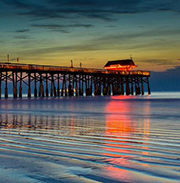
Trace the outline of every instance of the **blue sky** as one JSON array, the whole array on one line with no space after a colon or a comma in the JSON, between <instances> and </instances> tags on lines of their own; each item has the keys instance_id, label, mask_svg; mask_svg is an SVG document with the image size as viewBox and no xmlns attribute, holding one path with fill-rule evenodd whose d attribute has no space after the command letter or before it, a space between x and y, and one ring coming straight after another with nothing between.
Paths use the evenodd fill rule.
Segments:
<instances>
[{"instance_id":1,"label":"blue sky","mask_svg":"<svg viewBox=\"0 0 180 183\"><path fill-rule=\"evenodd\" d=\"M180 1L174 0L82 0L38 0L34 1L30 0L0 0L0 44L1 48L0 55L0 61L6 60L7 53L9 53L11 61L15 61L17 57L20 57L20 63L50 64L70 66L70 60L74 61L75 66L78 66L81 61L84 67L102 68L106 61L120 59L129 58L131 54L134 60L139 67L141 69L159 72L164 72L170 69L176 69L180 64L180 57L179 53L180 47Z\"/></svg>"}]
</instances>

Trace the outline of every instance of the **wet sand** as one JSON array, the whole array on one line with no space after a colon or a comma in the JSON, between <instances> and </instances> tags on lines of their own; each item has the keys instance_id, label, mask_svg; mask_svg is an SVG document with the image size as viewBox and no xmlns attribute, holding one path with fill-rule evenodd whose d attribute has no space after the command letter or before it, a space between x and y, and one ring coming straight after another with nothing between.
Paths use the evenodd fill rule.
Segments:
<instances>
[{"instance_id":1,"label":"wet sand","mask_svg":"<svg viewBox=\"0 0 180 183\"><path fill-rule=\"evenodd\" d=\"M84 182L113 182L166 182L179 182L180 178L180 115L179 111L180 107L180 93L176 93L172 99L167 95L157 93L149 97L150 96L138 97L89 97L62 99L48 99L38 100L32 99L12 100L14 99L1 100L0 107L0 178L1 182L28 182Z\"/></svg>"}]
</instances>

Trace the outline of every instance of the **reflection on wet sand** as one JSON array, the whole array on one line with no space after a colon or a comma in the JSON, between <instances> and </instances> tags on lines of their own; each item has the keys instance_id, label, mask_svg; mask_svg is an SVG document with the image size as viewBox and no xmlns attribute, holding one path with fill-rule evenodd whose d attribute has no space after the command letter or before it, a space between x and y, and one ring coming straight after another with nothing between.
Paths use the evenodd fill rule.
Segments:
<instances>
[{"instance_id":1,"label":"reflection on wet sand","mask_svg":"<svg viewBox=\"0 0 180 183\"><path fill-rule=\"evenodd\" d=\"M179 161L178 163L179 153L178 147L179 141L179 135L175 129L173 132L167 128L161 128L157 129L152 126L156 124L163 125L157 121L154 122L151 115L152 111L151 103L147 101L130 100L127 95L125 98L119 97L113 97L109 100L100 99L87 103L71 101L69 105L65 102L60 103L53 101L37 101L36 105L32 102L24 102L19 101L12 104L0 104L0 140L0 169L3 164L4 158L6 158L4 166L9 167L8 171L12 169L11 162L7 165L8 160L12 159L16 162L20 162L18 167L13 168L26 172L27 177L35 177L36 181L43 177L42 181L46 182L46 176L53 178L53 181L69 182L127 182L154 182L176 182L180 177L178 174ZM33 173L29 170L28 166L23 166L26 161L31 162ZM37 159L43 169L36 165ZM12 111L14 107L17 111ZM30 160L34 159L34 164Z\"/></svg>"},{"instance_id":2,"label":"reflection on wet sand","mask_svg":"<svg viewBox=\"0 0 180 183\"><path fill-rule=\"evenodd\" d=\"M106 106L105 110L108 115L106 115L106 125L105 136L109 136L109 140L106 140L106 146L108 147L104 147L107 153L103 153L103 155L107 156L106 160L105 161L110 163L110 165L104 168L104 172L105 171L107 176L112 178L116 177L116 180L123 181L132 182L133 180L133 175L129 173L129 170L123 169L120 167L129 167L131 162L129 161L130 157L127 156L127 154L135 154L136 150L134 143L137 143L142 144L142 148L143 147L143 143L137 141L133 143L132 141L129 141L129 139L133 139L133 134L141 134L143 138L147 139L146 138L149 133L149 118L148 120L144 119L140 124L138 124L136 119L133 119L132 114L131 116L130 112L135 112L136 109L132 109L131 103L128 102L123 100L114 100L110 102ZM142 109L144 109L143 114L148 115L149 115L149 106L148 104ZM143 125L145 127L137 126L139 125ZM148 150L148 147L144 147L144 148ZM142 153L146 153L147 152L143 152L143 148L142 149ZM118 98L117 96L116 99Z\"/></svg>"},{"instance_id":3,"label":"reflection on wet sand","mask_svg":"<svg viewBox=\"0 0 180 183\"><path fill-rule=\"evenodd\" d=\"M53 130L50 132L55 133L66 133L70 135L83 135L91 133L96 133L96 129L98 132L97 120L92 120L94 119L88 118L75 116L69 116L71 117L65 116L57 116L39 115L25 114L27 115L21 114L0 114L0 128L3 129L17 129L22 130L20 129L39 130L45 131L48 130ZM100 128L102 134L104 132L104 128Z\"/></svg>"}]
</instances>

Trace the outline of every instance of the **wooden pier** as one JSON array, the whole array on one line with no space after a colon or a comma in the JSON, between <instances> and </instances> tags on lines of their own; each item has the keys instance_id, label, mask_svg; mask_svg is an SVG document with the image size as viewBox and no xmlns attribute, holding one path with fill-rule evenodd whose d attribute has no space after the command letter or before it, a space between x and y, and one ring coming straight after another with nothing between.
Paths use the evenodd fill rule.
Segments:
<instances>
[{"instance_id":1,"label":"wooden pier","mask_svg":"<svg viewBox=\"0 0 180 183\"><path fill-rule=\"evenodd\" d=\"M27 89L26 93L27 97L50 97L73 96L112 95L144 95L144 88L148 88L147 89L148 94L150 94L150 89L149 82L150 72L146 71L132 70L134 71L111 71L103 69L94 69L86 68L70 67L50 66L40 65L22 64L4 63L0 63L0 97L3 97L2 92L4 89L4 97L8 99L9 93L9 86L12 82L13 92L13 98L18 98L16 97L22 98L23 94L23 87Z\"/></svg>"}]
</instances>

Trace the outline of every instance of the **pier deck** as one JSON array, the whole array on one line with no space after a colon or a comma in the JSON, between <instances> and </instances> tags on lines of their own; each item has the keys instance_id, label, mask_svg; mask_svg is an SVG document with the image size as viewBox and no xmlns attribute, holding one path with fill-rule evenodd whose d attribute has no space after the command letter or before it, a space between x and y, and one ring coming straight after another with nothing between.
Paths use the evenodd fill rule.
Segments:
<instances>
[{"instance_id":1,"label":"pier deck","mask_svg":"<svg viewBox=\"0 0 180 183\"><path fill-rule=\"evenodd\" d=\"M22 97L23 85L27 86L27 96L31 98L31 95L35 97L62 96L72 96L95 95L135 95L144 95L144 82L147 86L148 94L150 94L150 89L149 82L150 72L146 71L135 70L129 71L111 71L103 69L80 68L76 67L64 67L58 66L40 65L24 64L4 63L0 63L0 98L2 95L2 91L4 88L4 97L8 99L8 88L13 87L13 98Z\"/></svg>"}]
</instances>

